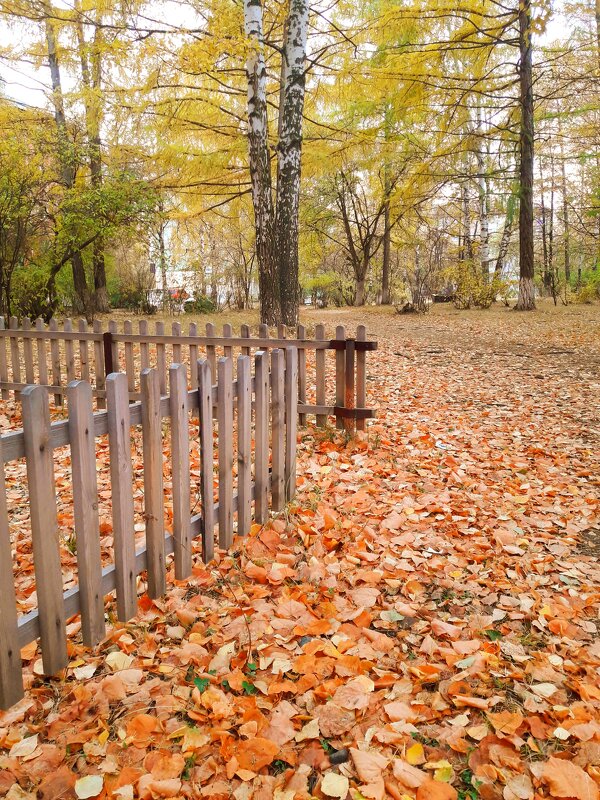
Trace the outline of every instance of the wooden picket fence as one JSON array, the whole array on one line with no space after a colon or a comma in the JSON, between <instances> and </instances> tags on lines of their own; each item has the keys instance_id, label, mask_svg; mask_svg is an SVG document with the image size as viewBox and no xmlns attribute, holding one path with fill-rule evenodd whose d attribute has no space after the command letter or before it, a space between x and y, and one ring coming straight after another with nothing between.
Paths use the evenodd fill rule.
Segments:
<instances>
[{"instance_id":1,"label":"wooden picket fence","mask_svg":"<svg viewBox=\"0 0 600 800\"><path fill-rule=\"evenodd\" d=\"M135 334L131 321L125 321L121 332L115 320L109 321L107 331L98 319L90 330L85 320L79 320L76 326L68 319L60 326L53 318L46 327L40 318L32 325L31 320L11 317L6 330L4 318L0 317L0 390L2 398L8 399L13 391L17 397L25 385L36 383L43 385L53 394L55 405L62 405L67 383L77 379L90 381L98 408L105 408L105 376L114 371L125 371L130 400L140 399L139 369L156 366L161 394L167 393L169 363L184 363L188 366L190 388L197 389L197 377L193 366L202 352L215 371L216 358L222 353L226 357L238 352L247 356L259 350L296 347L298 351L298 411L300 425L306 425L307 415L315 415L318 427L326 426L328 416L335 416L337 427L352 432L357 428L364 431L366 419L374 415L373 410L366 407L366 352L377 348L377 342L367 340L365 326L358 326L355 337L347 337L344 326L337 326L335 339L326 340L324 324L316 325L314 338L307 338L305 326L299 324L294 334L280 325L273 339L266 325L259 325L258 337L252 337L249 325L241 325L240 336L234 336L231 325L225 324L221 335L217 336L214 324L208 322L204 335L199 335L197 324L191 323L186 335L179 322L172 323L171 332L166 335L164 322L157 321L151 334L147 320L140 320ZM307 386L307 355L311 350L315 352L314 381L312 386ZM327 397L327 367L334 370L335 397ZM325 358L328 351L335 353L335 359ZM314 399L314 403L306 403L309 393Z\"/></svg>"},{"instance_id":2,"label":"wooden picket fence","mask_svg":"<svg viewBox=\"0 0 600 800\"><path fill-rule=\"evenodd\" d=\"M7 708L23 696L20 648L40 638L44 673L52 676L68 664L66 622L79 613L84 644L95 646L105 635L105 596L115 591L117 618L124 622L137 614L138 578L144 572L147 594L154 599L166 592L166 557L173 553L175 579L186 579L192 572L192 540L199 539L203 561L209 562L214 556L214 531L217 526L219 547L230 547L234 534L244 536L253 522L265 523L270 509L279 512L295 493L296 477L298 354L296 347L255 353L253 376L251 356L240 354L235 365L231 356L220 358L215 369L209 358L197 361L195 388L188 390L187 366L173 363L169 369L169 396L163 393L161 369L144 367L139 378L140 402L129 403L130 373L110 373L104 383L107 409L94 412L92 384L86 380L72 380L66 388L68 419L51 423L47 386L31 385L20 387L23 429L0 436L0 465L26 458L37 609L19 616L17 611L4 472L0 490L0 708ZM70 445L78 586L63 592L54 469L55 449ZM96 439L107 434L109 447L114 563L102 566L99 528ZM136 550L134 535L134 497L132 485L132 427L142 425L145 545ZM166 533L163 487L163 419L169 419L173 510L172 533ZM200 485L190 485L190 433L200 437ZM195 495L199 494L202 509L194 515Z\"/></svg>"}]
</instances>

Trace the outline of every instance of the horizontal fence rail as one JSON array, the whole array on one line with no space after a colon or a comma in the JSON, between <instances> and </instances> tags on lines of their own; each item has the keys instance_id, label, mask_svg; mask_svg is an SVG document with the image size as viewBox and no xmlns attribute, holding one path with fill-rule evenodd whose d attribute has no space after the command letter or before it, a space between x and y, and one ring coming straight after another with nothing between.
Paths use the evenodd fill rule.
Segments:
<instances>
[{"instance_id":1,"label":"horizontal fence rail","mask_svg":"<svg viewBox=\"0 0 600 800\"><path fill-rule=\"evenodd\" d=\"M366 407L366 352L377 348L377 343L367 339L365 326L358 326L355 338L348 338L344 326L337 326L335 339L326 339L324 324L316 325L314 338L307 338L305 325L298 325L294 332L280 325L274 338L265 324L258 327L258 336L252 336L249 325L241 325L240 336L234 336L231 325L225 324L221 335L217 335L214 324L206 323L205 335L198 335L198 325L190 323L188 333L183 333L180 322L172 323L170 333L165 333L165 323L157 321L151 334L147 320L140 320L135 334L131 321L125 320L121 332L114 320L109 321L107 331L97 319L90 330L85 320L79 320L75 326L69 319L61 325L54 319L47 326L39 319L32 325L31 320L11 317L7 329L4 318L0 317L0 392L3 399L8 399L12 391L17 399L26 385L36 383L44 386L54 397L54 405L62 405L67 394L67 384L76 378L90 382L97 408L104 408L106 400L106 376L113 372L125 372L130 402L141 398L140 371L150 366L157 368L160 392L166 395L170 363L185 363L188 371L188 386L197 389L197 377L194 366L200 354L205 355L215 373L218 355L232 356L235 350L245 356L263 350L298 348L298 411L300 425L306 425L307 415L315 415L317 426L324 427L329 416L336 416L336 427L351 432L356 428L364 430L366 418L374 416L374 410ZM333 403L327 401L327 350L335 353L335 397ZM315 360L314 378L308 386L307 354L313 351ZM314 403L307 403L308 394L314 396Z\"/></svg>"},{"instance_id":2,"label":"horizontal fence rail","mask_svg":"<svg viewBox=\"0 0 600 800\"><path fill-rule=\"evenodd\" d=\"M0 435L0 462L3 471L0 498L0 708L7 708L23 696L20 648L39 638L44 672L51 676L68 664L66 625L70 618L80 613L83 642L94 647L105 635L105 596L115 591L117 620L126 621L137 614L138 578L144 572L148 596L155 598L166 592L167 557L172 554L175 580L185 580L192 572L192 540L199 540L203 562L213 559L216 528L220 548L230 548L234 535L246 536L253 521L264 524L271 510L278 513L294 497L296 482L298 355L296 347L256 352L253 361L249 355L240 355L234 364L232 357L220 357L214 366L208 358L196 361L196 389L188 390L186 365L173 363L169 369L169 395L162 395L160 371L146 366L139 376L140 401L130 405L128 373L109 373L105 381L107 410L93 412L92 386L88 381L74 380L67 385L68 420L50 421L48 392L43 385L26 385L21 392L23 430ZM4 465L22 457L26 460L37 608L19 617L16 604ZM65 592L61 570L54 461L65 456L53 452L67 444L70 448L73 511L79 584ZM96 439L108 435L114 559L102 565L98 503L98 449ZM133 429L141 425L145 542L136 548L132 462ZM170 438L172 532L167 532L163 474L164 437ZM190 435L199 439L200 476L190 471ZM167 434L163 428L165 418L169 421Z\"/></svg>"}]
</instances>

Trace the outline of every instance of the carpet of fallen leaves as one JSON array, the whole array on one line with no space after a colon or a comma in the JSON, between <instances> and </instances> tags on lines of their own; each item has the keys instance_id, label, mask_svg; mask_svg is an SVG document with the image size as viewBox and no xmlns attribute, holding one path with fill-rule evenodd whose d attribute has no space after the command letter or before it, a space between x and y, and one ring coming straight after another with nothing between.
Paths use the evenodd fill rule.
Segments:
<instances>
[{"instance_id":1,"label":"carpet of fallen leaves","mask_svg":"<svg viewBox=\"0 0 600 800\"><path fill-rule=\"evenodd\" d=\"M600 529L599 309L461 315L436 310L425 319L369 313L368 332L380 340L379 352L368 357L369 395L380 411L366 434L349 442L336 431L301 431L298 495L291 508L208 565L196 564L193 577L156 602L141 596L139 618L125 625L114 624L105 643L93 653L82 648L72 625L71 664L64 675L48 680L38 675L36 647L26 648L26 699L0 717L0 795L10 800L70 798L216 798L298 800L309 798L420 800L570 798L596 800L600 797L600 571L597 560ZM365 321L356 311L324 314L328 325Z\"/></svg>"}]
</instances>

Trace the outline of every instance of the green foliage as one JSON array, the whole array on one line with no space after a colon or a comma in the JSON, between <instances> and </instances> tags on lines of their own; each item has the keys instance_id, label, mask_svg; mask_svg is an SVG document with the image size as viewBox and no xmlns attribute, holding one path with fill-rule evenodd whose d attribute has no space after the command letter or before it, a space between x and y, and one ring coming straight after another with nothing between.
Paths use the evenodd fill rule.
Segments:
<instances>
[{"instance_id":1,"label":"green foliage","mask_svg":"<svg viewBox=\"0 0 600 800\"><path fill-rule=\"evenodd\" d=\"M18 317L28 317L33 320L45 313L48 302L48 293L47 288L48 270L31 265L18 267L12 275L11 288L11 312Z\"/></svg>"},{"instance_id":2,"label":"green foliage","mask_svg":"<svg viewBox=\"0 0 600 800\"><path fill-rule=\"evenodd\" d=\"M577 303L590 304L600 300L600 271L594 270L590 270L583 273L581 277L581 284L576 294L575 298Z\"/></svg>"},{"instance_id":3,"label":"green foliage","mask_svg":"<svg viewBox=\"0 0 600 800\"><path fill-rule=\"evenodd\" d=\"M192 314L207 314L215 312L217 310L213 301L206 296L200 293L195 293L194 298L185 302L184 307L184 312Z\"/></svg>"}]
</instances>

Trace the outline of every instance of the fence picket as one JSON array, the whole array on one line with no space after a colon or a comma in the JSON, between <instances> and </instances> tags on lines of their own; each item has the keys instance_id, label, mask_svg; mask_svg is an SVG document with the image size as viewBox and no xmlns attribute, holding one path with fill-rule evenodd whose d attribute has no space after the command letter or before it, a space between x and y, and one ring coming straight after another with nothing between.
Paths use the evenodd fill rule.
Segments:
<instances>
[{"instance_id":1,"label":"fence picket","mask_svg":"<svg viewBox=\"0 0 600 800\"><path fill-rule=\"evenodd\" d=\"M197 371L198 351L198 345L191 340L189 347L189 356L190 372L189 381L192 390L196 390L198 386L198 375ZM190 323L189 328L189 337L197 337L197 323Z\"/></svg>"},{"instance_id":2,"label":"fence picket","mask_svg":"<svg viewBox=\"0 0 600 800\"><path fill-rule=\"evenodd\" d=\"M172 364L169 371L171 427L173 522L175 576L177 580L183 580L191 574L192 566L192 556L190 518L190 475L188 401L186 367L182 364Z\"/></svg>"},{"instance_id":3,"label":"fence picket","mask_svg":"<svg viewBox=\"0 0 600 800\"><path fill-rule=\"evenodd\" d=\"M140 372L146 369L150 368L149 345L147 341L140 341ZM148 324L146 320L140 320L138 324L138 331L140 336L148 336Z\"/></svg>"},{"instance_id":4,"label":"fence picket","mask_svg":"<svg viewBox=\"0 0 600 800\"><path fill-rule=\"evenodd\" d=\"M121 372L118 342L113 339L111 341L110 351L111 350L112 372ZM118 326L116 320L110 320L108 326L109 331L113 337L118 333Z\"/></svg>"},{"instance_id":5,"label":"fence picket","mask_svg":"<svg viewBox=\"0 0 600 800\"><path fill-rule=\"evenodd\" d=\"M38 381L40 385L48 386L48 381L47 354L46 347L46 342L44 338L38 338L36 345L38 369ZM44 331L44 323L42 319L39 318L35 320L35 329L38 331Z\"/></svg>"},{"instance_id":6,"label":"fence picket","mask_svg":"<svg viewBox=\"0 0 600 800\"><path fill-rule=\"evenodd\" d=\"M60 560L53 458L52 449L49 445L50 431L50 419L47 390L40 386L26 386L21 395L22 403L23 425L29 495L32 540L43 666L45 674L54 674L65 667L68 662L63 594L63 583Z\"/></svg>"},{"instance_id":7,"label":"fence picket","mask_svg":"<svg viewBox=\"0 0 600 800\"><path fill-rule=\"evenodd\" d=\"M128 390L130 393L134 393L136 389L135 370L133 346L133 342L124 342L125 362L125 371L127 376ZM131 320L125 320L123 324L123 329L125 334L133 334L133 326Z\"/></svg>"},{"instance_id":8,"label":"fence picket","mask_svg":"<svg viewBox=\"0 0 600 800\"><path fill-rule=\"evenodd\" d=\"M285 504L285 445L284 441L285 431L284 423L285 407L285 397L284 351L278 348L272 351L271 366L271 412L272 442L272 480L271 484L272 500L272 507L275 512L281 511Z\"/></svg>"},{"instance_id":9,"label":"fence picket","mask_svg":"<svg viewBox=\"0 0 600 800\"><path fill-rule=\"evenodd\" d=\"M287 348L285 352L285 420L286 426L285 449L285 498L287 503L294 497L296 488L297 429L298 421L297 409L298 395L298 352L296 348Z\"/></svg>"},{"instance_id":10,"label":"fence picket","mask_svg":"<svg viewBox=\"0 0 600 800\"><path fill-rule=\"evenodd\" d=\"M94 359L95 381L96 388L99 392L103 392L105 388L105 366L104 361L103 340L94 341ZM103 331L102 324L99 320L94 320L93 325L93 329L94 333L102 335ZM104 409L106 405L104 397L98 396L96 401L97 409Z\"/></svg>"},{"instance_id":11,"label":"fence picket","mask_svg":"<svg viewBox=\"0 0 600 800\"><path fill-rule=\"evenodd\" d=\"M258 523L264 524L268 517L268 503L269 481L268 471L269 449L268 439L269 433L269 390L268 353L264 351L258 351L255 355L255 518Z\"/></svg>"},{"instance_id":12,"label":"fence picket","mask_svg":"<svg viewBox=\"0 0 600 800\"><path fill-rule=\"evenodd\" d=\"M356 406L359 408L366 408L366 352L363 350L357 350L356 355ZM356 341L366 341L366 327L363 325L357 325ZM366 420L364 418L356 420L356 426L357 430L365 430L365 426Z\"/></svg>"},{"instance_id":13,"label":"fence picket","mask_svg":"<svg viewBox=\"0 0 600 800\"><path fill-rule=\"evenodd\" d=\"M159 385L161 396L166 395L166 360L165 345L161 343L156 343L156 353L157 367L159 379ZM161 336L164 335L164 323L158 320L155 325L155 331L157 336Z\"/></svg>"},{"instance_id":14,"label":"fence picket","mask_svg":"<svg viewBox=\"0 0 600 800\"><path fill-rule=\"evenodd\" d=\"M223 326L223 339L232 338L232 325L226 322ZM225 344L223 348L225 358L233 358L233 348Z\"/></svg>"},{"instance_id":15,"label":"fence picket","mask_svg":"<svg viewBox=\"0 0 600 800\"><path fill-rule=\"evenodd\" d=\"M20 700L23 695L22 665L18 641L18 622L14 584L14 579L5 484L5 477L2 456L2 445L0 440L0 511L0 584L2 588L0 592L0 709L6 709Z\"/></svg>"},{"instance_id":16,"label":"fence picket","mask_svg":"<svg viewBox=\"0 0 600 800\"><path fill-rule=\"evenodd\" d=\"M53 338L50 344L52 368L52 381L53 385L58 387L62 386L60 348L60 344L58 340ZM58 325L56 319L52 318L49 322L49 330L53 332L58 332ZM63 397L61 392L54 395L54 402L56 406L62 406L63 402Z\"/></svg>"},{"instance_id":17,"label":"fence picket","mask_svg":"<svg viewBox=\"0 0 600 800\"><path fill-rule=\"evenodd\" d=\"M10 337L10 347L12 371L12 378L14 383L21 383L21 362L18 337L16 335ZM9 322L9 328L12 330L18 330L18 321L15 316L11 316ZM20 395L19 391L15 391L15 399L17 399Z\"/></svg>"},{"instance_id":18,"label":"fence picket","mask_svg":"<svg viewBox=\"0 0 600 800\"><path fill-rule=\"evenodd\" d=\"M218 364L217 414L218 426L218 455L219 477L219 547L226 549L231 546L233 535L233 388L233 379L232 360L228 358L220 358Z\"/></svg>"},{"instance_id":19,"label":"fence picket","mask_svg":"<svg viewBox=\"0 0 600 800\"><path fill-rule=\"evenodd\" d=\"M31 384L35 383L35 379L33 355L33 343L32 339L25 336L23 339L23 345L25 368L25 379L27 384ZM30 319L25 317L22 321L22 327L23 331L27 331L31 330L31 323Z\"/></svg>"},{"instance_id":20,"label":"fence picket","mask_svg":"<svg viewBox=\"0 0 600 800\"><path fill-rule=\"evenodd\" d=\"M99 525L92 390L89 382L77 381L68 384L69 434L70 441L75 531L76 535L78 571L83 643L87 646L95 646L105 636L104 608L102 586L102 573Z\"/></svg>"},{"instance_id":21,"label":"fence picket","mask_svg":"<svg viewBox=\"0 0 600 800\"><path fill-rule=\"evenodd\" d=\"M207 359L210 365L211 370L211 374L214 378L217 374L216 357L216 353L214 345L207 345L206 348ZM216 332L215 325L210 322L206 324L206 337L214 337Z\"/></svg>"},{"instance_id":22,"label":"fence picket","mask_svg":"<svg viewBox=\"0 0 600 800\"><path fill-rule=\"evenodd\" d=\"M336 377L335 405L339 407L344 407L345 379L345 350L341 349L335 351ZM336 339L339 341L344 341L346 337L345 326L336 326ZM336 429L344 429L344 419L336 414Z\"/></svg>"},{"instance_id":23,"label":"fence picket","mask_svg":"<svg viewBox=\"0 0 600 800\"><path fill-rule=\"evenodd\" d=\"M8 372L6 348L6 341L4 337L1 337L0 342L0 382L4 383L8 381ZM2 399L6 400L10 398L10 390L3 388L1 394ZM0 316L0 330L5 330L5 320L3 316Z\"/></svg>"},{"instance_id":24,"label":"fence picket","mask_svg":"<svg viewBox=\"0 0 600 800\"><path fill-rule=\"evenodd\" d=\"M268 325L261 323L259 326L259 338L264 339L268 339L270 338ZM268 344L263 347L263 349L269 350Z\"/></svg>"},{"instance_id":25,"label":"fence picket","mask_svg":"<svg viewBox=\"0 0 600 800\"><path fill-rule=\"evenodd\" d=\"M298 378L297 397L298 403L306 404L306 350L301 347L297 347L298 359ZM306 330L304 325L300 324L297 327L297 338L303 341L306 337ZM299 413L298 420L301 427L306 425L306 413Z\"/></svg>"},{"instance_id":26,"label":"fence picket","mask_svg":"<svg viewBox=\"0 0 600 800\"><path fill-rule=\"evenodd\" d=\"M126 621L135 615L137 608L134 527L134 510L132 484L131 446L130 437L130 415L126 374L121 373L111 373L106 379L111 486L112 490L112 508L117 604L117 616L120 621Z\"/></svg>"},{"instance_id":27,"label":"fence picket","mask_svg":"<svg viewBox=\"0 0 600 800\"><path fill-rule=\"evenodd\" d=\"M250 327L246 324L241 325L240 334L242 338L250 338ZM251 356L251 352L250 347L241 347L241 355Z\"/></svg>"},{"instance_id":28,"label":"fence picket","mask_svg":"<svg viewBox=\"0 0 600 800\"><path fill-rule=\"evenodd\" d=\"M201 453L201 495L203 524L202 529L202 548L203 559L206 564L214 558L214 527L215 523L214 502L214 449L212 419L213 414L212 391L212 375L210 361L202 359L198 362L199 406L199 429Z\"/></svg>"},{"instance_id":29,"label":"fence picket","mask_svg":"<svg viewBox=\"0 0 600 800\"><path fill-rule=\"evenodd\" d=\"M142 422L144 476L144 510L146 529L148 595L152 598L160 597L166 590L164 519L163 458L160 401L160 392L158 374L156 370L146 368L142 371L140 381Z\"/></svg>"},{"instance_id":30,"label":"fence picket","mask_svg":"<svg viewBox=\"0 0 600 800\"><path fill-rule=\"evenodd\" d=\"M238 535L244 536L250 531L251 523L251 416L252 399L251 378L251 362L249 356L240 355L237 360L237 414L238 428L237 432L238 446L238 480L237 484L238 506L237 529Z\"/></svg>"},{"instance_id":31,"label":"fence picket","mask_svg":"<svg viewBox=\"0 0 600 800\"><path fill-rule=\"evenodd\" d=\"M182 348L181 344L177 343L173 343L172 348L172 364L180 364L182 360L181 356L182 354ZM181 336L181 324L178 322L172 322L172 336Z\"/></svg>"},{"instance_id":32,"label":"fence picket","mask_svg":"<svg viewBox=\"0 0 600 800\"><path fill-rule=\"evenodd\" d=\"M86 339L82 339L79 341L80 363L80 375L82 380L89 382L90 380L90 374L88 350L88 343ZM78 328L80 332L87 333L88 327L85 319L79 319Z\"/></svg>"},{"instance_id":33,"label":"fence picket","mask_svg":"<svg viewBox=\"0 0 600 800\"><path fill-rule=\"evenodd\" d=\"M73 340L69 338L65 338L65 351L66 365L67 383L75 380L76 378L74 348ZM73 328L71 319L65 319L63 328L65 332L70 333L72 332Z\"/></svg>"},{"instance_id":34,"label":"fence picket","mask_svg":"<svg viewBox=\"0 0 600 800\"><path fill-rule=\"evenodd\" d=\"M325 405L326 401L325 363L325 350L317 350L315 354L316 370L316 405ZM323 324L317 324L315 330L315 338L318 340L325 340L325 328ZM327 415L321 414L316 414L316 421L317 427L325 427L327 423Z\"/></svg>"},{"instance_id":35,"label":"fence picket","mask_svg":"<svg viewBox=\"0 0 600 800\"><path fill-rule=\"evenodd\" d=\"M344 380L345 385L344 396L344 402L343 404L346 409L355 409L355 341L351 339L346 340ZM353 434L355 427L355 418L347 416L343 419L344 429L347 434Z\"/></svg>"}]
</instances>

